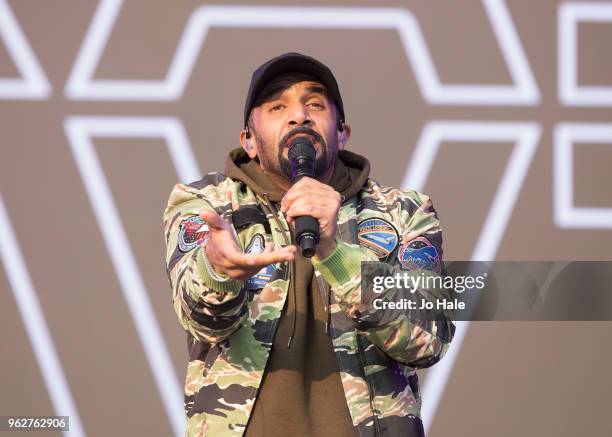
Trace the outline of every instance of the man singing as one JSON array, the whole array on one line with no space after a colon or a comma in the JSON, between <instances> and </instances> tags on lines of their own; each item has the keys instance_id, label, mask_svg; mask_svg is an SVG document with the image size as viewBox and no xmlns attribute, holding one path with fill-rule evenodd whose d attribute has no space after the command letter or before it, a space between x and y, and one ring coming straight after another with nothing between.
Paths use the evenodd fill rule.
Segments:
<instances>
[{"instance_id":1,"label":"man singing","mask_svg":"<svg viewBox=\"0 0 612 437\"><path fill-rule=\"evenodd\" d=\"M451 320L423 321L407 310L387 312L372 307L368 290L361 290L361 261L380 261L407 272L442 273L442 236L437 216L429 198L421 193L382 186L369 177L370 164L364 157L344 150L351 134L337 83L330 69L316 59L297 53L287 53L263 63L253 74L244 109L244 127L240 134L241 147L229 152L225 174L213 173L190 185L176 184L164 214L167 270L173 293L174 308L188 338L189 361L185 386L185 403L188 436L298 437L303 436L423 436L420 414L420 394L416 369L432 366L443 356L453 338L454 326ZM292 184L292 165L287 151L299 141L307 141L315 147L314 178L305 177ZM295 220L301 216L311 216L319 223L319 239L313 258L303 258L295 244Z\"/></svg>"}]
</instances>

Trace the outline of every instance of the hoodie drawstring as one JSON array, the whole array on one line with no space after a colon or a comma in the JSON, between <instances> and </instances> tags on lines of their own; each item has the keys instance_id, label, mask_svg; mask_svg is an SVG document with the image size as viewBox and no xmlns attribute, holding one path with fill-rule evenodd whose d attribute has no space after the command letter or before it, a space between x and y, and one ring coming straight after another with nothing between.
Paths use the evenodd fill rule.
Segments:
<instances>
[{"instance_id":1,"label":"hoodie drawstring","mask_svg":"<svg viewBox=\"0 0 612 437\"><path fill-rule=\"evenodd\" d=\"M330 330L331 316L331 308L330 310L331 302L331 292L330 288L324 285L324 282L320 276L313 272L316 276L319 288L322 292L323 290L325 294L324 309L326 314L325 329L325 335L329 335Z\"/></svg>"},{"instance_id":2,"label":"hoodie drawstring","mask_svg":"<svg viewBox=\"0 0 612 437\"><path fill-rule=\"evenodd\" d=\"M327 287L327 303L326 310L327 316L325 328L325 332L328 336L330 331L331 315L331 308L330 310L331 302L331 291L329 287Z\"/></svg>"},{"instance_id":3,"label":"hoodie drawstring","mask_svg":"<svg viewBox=\"0 0 612 437\"><path fill-rule=\"evenodd\" d=\"M292 287L293 307L294 305L293 311L292 328L291 333L288 340L287 347L289 349L295 334L296 329L297 311L297 299L296 294L295 275L294 262L293 260L290 266L290 270Z\"/></svg>"}]
</instances>

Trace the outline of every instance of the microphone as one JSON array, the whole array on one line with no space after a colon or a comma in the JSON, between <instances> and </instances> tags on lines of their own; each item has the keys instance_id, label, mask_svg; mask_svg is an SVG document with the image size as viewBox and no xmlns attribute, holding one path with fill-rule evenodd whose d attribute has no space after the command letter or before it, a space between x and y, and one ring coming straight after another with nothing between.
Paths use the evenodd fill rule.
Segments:
<instances>
[{"instance_id":1,"label":"microphone","mask_svg":"<svg viewBox=\"0 0 612 437\"><path fill-rule=\"evenodd\" d=\"M288 157L291 164L291 177L292 183L295 183L305 176L314 178L315 174L314 169L314 164L316 153L315 149L310 139L303 137L299 137L291 143L288 153ZM315 252L316 245L319 241L319 224L317 220L311 216L299 216L295 218L295 227L296 239L302 255L307 258L311 258Z\"/></svg>"}]
</instances>

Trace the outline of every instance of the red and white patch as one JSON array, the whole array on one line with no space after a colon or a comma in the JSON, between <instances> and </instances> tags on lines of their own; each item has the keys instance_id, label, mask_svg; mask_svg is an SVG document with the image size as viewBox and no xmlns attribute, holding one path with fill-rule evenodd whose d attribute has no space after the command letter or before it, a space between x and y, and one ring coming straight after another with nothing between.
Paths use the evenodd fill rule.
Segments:
<instances>
[{"instance_id":1,"label":"red and white patch","mask_svg":"<svg viewBox=\"0 0 612 437\"><path fill-rule=\"evenodd\" d=\"M203 244L207 239L209 235L209 230L208 226L204 220L198 216L193 216L181 221L178 239L179 250L183 252L188 252L190 251L199 245Z\"/></svg>"}]
</instances>

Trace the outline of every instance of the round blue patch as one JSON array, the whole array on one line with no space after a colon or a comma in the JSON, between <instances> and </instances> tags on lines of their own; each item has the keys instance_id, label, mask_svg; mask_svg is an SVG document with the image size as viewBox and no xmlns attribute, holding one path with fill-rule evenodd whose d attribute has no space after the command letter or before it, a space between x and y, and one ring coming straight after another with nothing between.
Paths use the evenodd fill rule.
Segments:
<instances>
[{"instance_id":1,"label":"round blue patch","mask_svg":"<svg viewBox=\"0 0 612 437\"><path fill-rule=\"evenodd\" d=\"M381 218L369 218L360 222L357 227L357 231L358 241L361 246L370 249L377 255L379 259L384 259L396 248L399 238L397 232L391 223Z\"/></svg>"},{"instance_id":2,"label":"round blue patch","mask_svg":"<svg viewBox=\"0 0 612 437\"><path fill-rule=\"evenodd\" d=\"M431 270L440 273L441 271L441 263L439 255L435 246L425 237L418 237L400 246L398 254L398 259L403 268L408 270L419 269Z\"/></svg>"}]
</instances>

